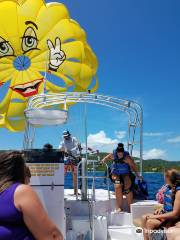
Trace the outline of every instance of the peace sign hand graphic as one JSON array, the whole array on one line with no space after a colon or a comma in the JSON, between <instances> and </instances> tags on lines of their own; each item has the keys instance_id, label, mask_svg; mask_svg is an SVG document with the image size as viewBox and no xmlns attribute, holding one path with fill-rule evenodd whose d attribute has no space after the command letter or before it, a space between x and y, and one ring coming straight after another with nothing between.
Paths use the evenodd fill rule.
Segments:
<instances>
[{"instance_id":1,"label":"peace sign hand graphic","mask_svg":"<svg viewBox=\"0 0 180 240\"><path fill-rule=\"evenodd\" d=\"M55 40L55 46L53 43L50 39L47 40L47 44L50 51L49 58L49 70L56 71L59 67L64 61L66 59L66 55L65 55L64 51L61 50L61 42L59 37L58 36Z\"/></svg>"}]
</instances>

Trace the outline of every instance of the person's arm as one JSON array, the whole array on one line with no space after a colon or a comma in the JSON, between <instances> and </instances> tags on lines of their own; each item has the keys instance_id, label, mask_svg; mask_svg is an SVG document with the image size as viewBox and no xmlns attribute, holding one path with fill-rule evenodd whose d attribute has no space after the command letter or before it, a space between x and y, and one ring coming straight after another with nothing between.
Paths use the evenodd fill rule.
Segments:
<instances>
[{"instance_id":1,"label":"person's arm","mask_svg":"<svg viewBox=\"0 0 180 240\"><path fill-rule=\"evenodd\" d=\"M129 165L132 170L133 172L134 170L134 172L138 178L142 178L141 177L138 171L137 166L134 161L132 157L130 156L126 156L125 162L129 164Z\"/></svg>"},{"instance_id":2,"label":"person's arm","mask_svg":"<svg viewBox=\"0 0 180 240\"><path fill-rule=\"evenodd\" d=\"M80 144L76 137L73 137L72 141L73 139L73 146L74 146L71 150L71 151L75 151L79 150L79 144Z\"/></svg>"},{"instance_id":3,"label":"person's arm","mask_svg":"<svg viewBox=\"0 0 180 240\"><path fill-rule=\"evenodd\" d=\"M111 153L109 154L102 159L101 162L102 163L106 163L107 160L113 160L113 154Z\"/></svg>"},{"instance_id":4,"label":"person's arm","mask_svg":"<svg viewBox=\"0 0 180 240\"><path fill-rule=\"evenodd\" d=\"M180 215L180 191L177 191L175 198L174 204L173 211L166 213L158 215L151 215L147 218L160 219L167 219L177 217Z\"/></svg>"},{"instance_id":5,"label":"person's arm","mask_svg":"<svg viewBox=\"0 0 180 240\"><path fill-rule=\"evenodd\" d=\"M63 240L63 238L62 234L58 228L56 226L49 218L37 194L33 190L30 186L25 185L21 185L19 186L18 186L15 192L14 198L14 202L17 209L18 209L22 212L24 221L26 225L36 240Z\"/></svg>"},{"instance_id":6,"label":"person's arm","mask_svg":"<svg viewBox=\"0 0 180 240\"><path fill-rule=\"evenodd\" d=\"M59 150L64 152L65 150L64 142L62 141L61 143L60 141Z\"/></svg>"},{"instance_id":7,"label":"person's arm","mask_svg":"<svg viewBox=\"0 0 180 240\"><path fill-rule=\"evenodd\" d=\"M180 228L180 221L176 223L175 226L178 228Z\"/></svg>"}]
</instances>

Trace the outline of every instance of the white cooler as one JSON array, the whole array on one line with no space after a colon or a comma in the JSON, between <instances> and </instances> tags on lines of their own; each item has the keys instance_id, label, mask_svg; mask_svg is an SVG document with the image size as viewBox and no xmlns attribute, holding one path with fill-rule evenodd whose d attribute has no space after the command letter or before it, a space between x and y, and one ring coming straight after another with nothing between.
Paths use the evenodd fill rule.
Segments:
<instances>
[{"instance_id":1,"label":"white cooler","mask_svg":"<svg viewBox=\"0 0 180 240\"><path fill-rule=\"evenodd\" d=\"M154 213L155 208L158 204L158 202L153 200L144 200L146 201L141 201L131 204L131 209L132 219L132 223L134 219L141 219L143 215L147 214L148 213Z\"/></svg>"}]
</instances>

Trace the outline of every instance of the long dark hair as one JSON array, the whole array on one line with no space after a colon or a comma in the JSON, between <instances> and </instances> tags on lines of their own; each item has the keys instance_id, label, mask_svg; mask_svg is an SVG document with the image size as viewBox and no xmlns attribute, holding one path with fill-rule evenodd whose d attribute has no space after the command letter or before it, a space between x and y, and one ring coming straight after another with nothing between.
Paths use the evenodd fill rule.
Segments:
<instances>
[{"instance_id":1,"label":"long dark hair","mask_svg":"<svg viewBox=\"0 0 180 240\"><path fill-rule=\"evenodd\" d=\"M180 174L175 172L173 173L172 174L170 180L173 186L172 191L172 202L174 206L175 197L176 193L176 189L179 185L180 187Z\"/></svg>"},{"instance_id":2,"label":"long dark hair","mask_svg":"<svg viewBox=\"0 0 180 240\"><path fill-rule=\"evenodd\" d=\"M166 177L168 177L171 183L172 187L172 205L174 205L175 197L176 193L176 189L179 185L180 187L180 176L179 172L175 169L168 169L170 170L166 170L165 175L166 173Z\"/></svg>"},{"instance_id":3,"label":"long dark hair","mask_svg":"<svg viewBox=\"0 0 180 240\"><path fill-rule=\"evenodd\" d=\"M0 192L4 191L7 188L12 184L16 182L24 183L25 171L25 165L23 156L21 152L19 151L6 151L0 154Z\"/></svg>"}]
</instances>

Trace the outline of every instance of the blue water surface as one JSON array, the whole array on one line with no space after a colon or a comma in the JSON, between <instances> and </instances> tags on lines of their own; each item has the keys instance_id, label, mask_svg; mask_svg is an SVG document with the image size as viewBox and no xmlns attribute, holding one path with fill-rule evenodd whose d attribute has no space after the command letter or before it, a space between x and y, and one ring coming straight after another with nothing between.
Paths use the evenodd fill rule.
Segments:
<instances>
[{"instance_id":1,"label":"blue water surface","mask_svg":"<svg viewBox=\"0 0 180 240\"><path fill-rule=\"evenodd\" d=\"M162 173L144 173L143 176L144 180L147 182L148 186L149 195L149 199L155 199L155 196L157 192L161 187L164 183L164 177ZM71 173L67 173L67 174L65 177L65 188L72 188L72 177ZM107 189L107 185L105 184L103 179L96 179L95 185L96 187L96 189L101 189L99 188ZM104 173L102 172L96 172L96 176L104 176ZM89 180L88 183L89 188L92 188L92 180ZM114 188L112 183L110 186L110 187L111 192ZM91 172L90 175L92 175Z\"/></svg>"}]
</instances>

